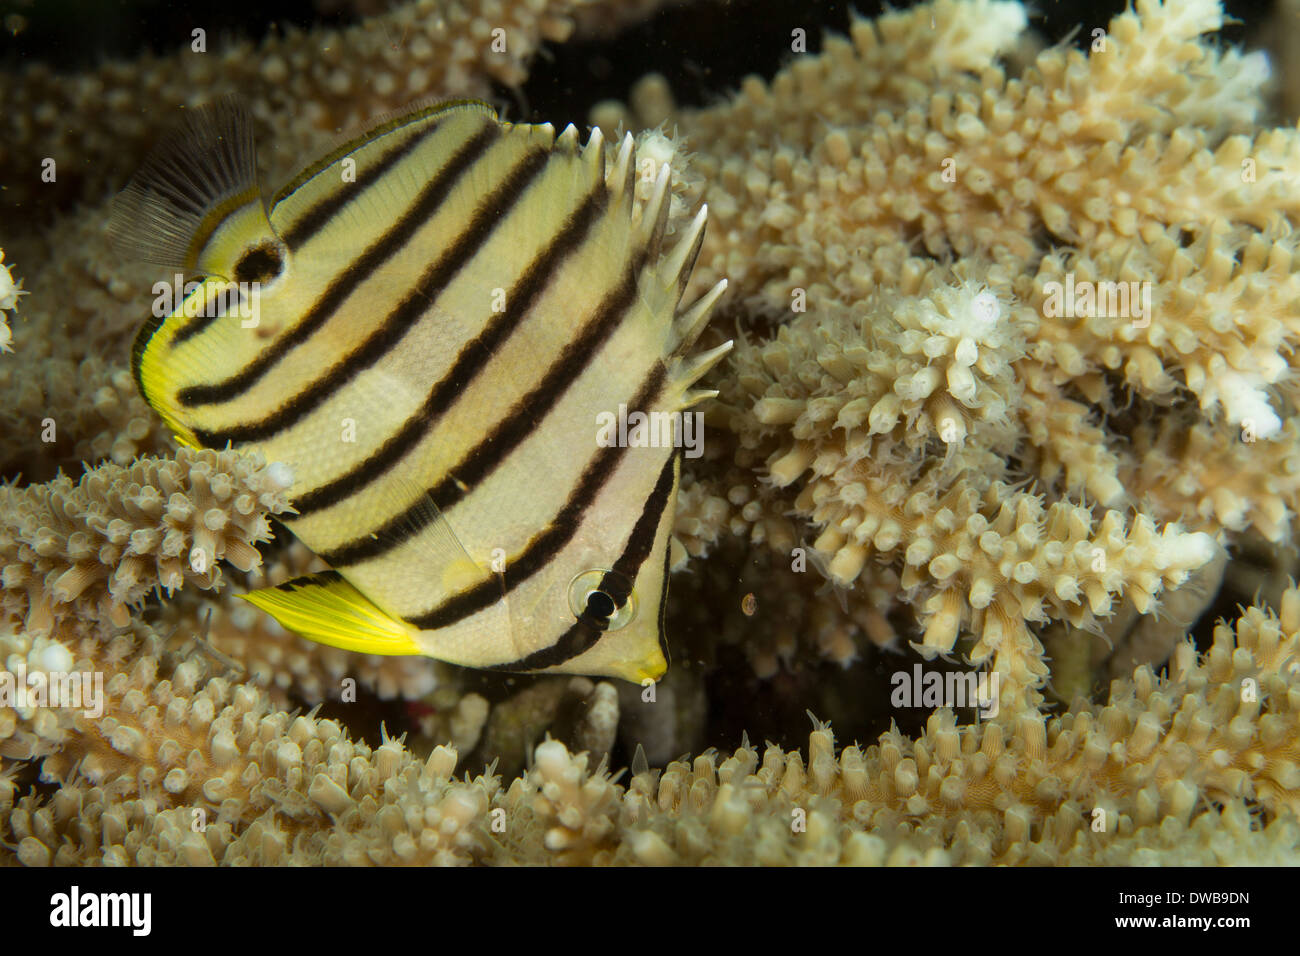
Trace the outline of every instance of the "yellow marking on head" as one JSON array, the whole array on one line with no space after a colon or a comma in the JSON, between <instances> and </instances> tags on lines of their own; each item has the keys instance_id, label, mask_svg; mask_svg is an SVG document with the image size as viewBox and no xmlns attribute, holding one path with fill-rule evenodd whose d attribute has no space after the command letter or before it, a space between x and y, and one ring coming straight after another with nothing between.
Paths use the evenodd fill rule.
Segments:
<instances>
[{"instance_id":1,"label":"yellow marking on head","mask_svg":"<svg viewBox=\"0 0 1300 956\"><path fill-rule=\"evenodd\" d=\"M141 353L139 365L139 383L145 399L160 416L178 441L187 447L198 448L199 443L192 430L183 423L175 399L178 389L174 367L168 364L171 342L176 333L179 322L183 321L185 305L182 301L155 331ZM211 279L202 284L224 285L224 281ZM198 296L205 294L201 287L192 294Z\"/></svg>"},{"instance_id":2,"label":"yellow marking on head","mask_svg":"<svg viewBox=\"0 0 1300 956\"><path fill-rule=\"evenodd\" d=\"M641 684L646 680L657 682L664 676L668 668L668 664L656 640L651 653L639 661L619 661L611 669L615 676L635 684Z\"/></svg>"},{"instance_id":3,"label":"yellow marking on head","mask_svg":"<svg viewBox=\"0 0 1300 956\"><path fill-rule=\"evenodd\" d=\"M213 358L177 347L176 340L194 322L203 321L209 309L219 308L223 300L228 300L234 286L224 278L211 276L191 281L194 287L158 325L139 352L138 381L144 398L159 415L181 444L191 447L200 447L194 432L185 420L192 417L191 410L181 407L177 398L185 383L203 378ZM232 314L215 320L219 322L238 322L242 319Z\"/></svg>"}]
</instances>

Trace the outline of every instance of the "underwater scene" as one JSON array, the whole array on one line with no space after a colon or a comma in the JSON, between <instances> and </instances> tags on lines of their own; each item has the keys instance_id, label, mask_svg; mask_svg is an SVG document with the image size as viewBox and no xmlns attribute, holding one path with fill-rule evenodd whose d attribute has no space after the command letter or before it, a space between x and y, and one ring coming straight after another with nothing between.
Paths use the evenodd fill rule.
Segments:
<instances>
[{"instance_id":1,"label":"underwater scene","mask_svg":"<svg viewBox=\"0 0 1300 956\"><path fill-rule=\"evenodd\" d=\"M1300 864L1300 376L1300 0L806 2L783 0L269 0L262 2L0 0L0 758L0 866L1286 866Z\"/></svg>"}]
</instances>

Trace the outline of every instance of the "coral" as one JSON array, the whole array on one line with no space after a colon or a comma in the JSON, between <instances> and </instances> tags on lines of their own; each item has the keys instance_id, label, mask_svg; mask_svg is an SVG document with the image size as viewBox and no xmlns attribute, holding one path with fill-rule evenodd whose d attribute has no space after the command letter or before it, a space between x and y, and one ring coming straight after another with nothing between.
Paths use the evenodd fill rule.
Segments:
<instances>
[{"instance_id":1,"label":"coral","mask_svg":"<svg viewBox=\"0 0 1300 956\"><path fill-rule=\"evenodd\" d=\"M6 203L30 201L36 190L101 199L128 178L144 152L171 123L174 110L233 93L247 99L251 113L274 138L283 172L297 165L334 135L425 96L489 97L492 81L516 86L526 78L526 65L544 41L564 42L574 30L576 15L595 21L605 8L622 8L616 0L449 0L414 0L349 28L308 33L291 29L257 43L235 42L207 49L207 36L170 55L146 55L130 62L108 62L91 73L68 76L36 63L15 74L0 74L0 96L7 102L33 103L32 109L7 111L0 124L0 167L35 171L10 183ZM39 173L45 159L54 159L59 177L52 183L42 182ZM634 17L651 11L656 4L643 2Z\"/></svg>"},{"instance_id":2,"label":"coral","mask_svg":"<svg viewBox=\"0 0 1300 956\"><path fill-rule=\"evenodd\" d=\"M233 452L182 450L172 459L145 458L125 467L106 463L88 471L77 483L63 476L43 485L0 488L0 580L5 618L21 620L28 631L44 631L68 617L122 627L130 621L130 609L156 589L169 593L189 583L205 589L219 586L221 560L248 571L261 561L254 544L271 538L268 516L288 509L284 484L273 468Z\"/></svg>"},{"instance_id":3,"label":"coral","mask_svg":"<svg viewBox=\"0 0 1300 956\"><path fill-rule=\"evenodd\" d=\"M1300 492L1300 430L1294 417L1287 420L1272 441L1238 441L1239 430L1219 424L1200 421L1189 424L1172 415L1164 421L1140 424L1133 432L1133 458L1123 477L1126 487L1140 489L1147 510L1177 517L1187 525L1213 531L1250 532L1277 546L1291 540Z\"/></svg>"},{"instance_id":4,"label":"coral","mask_svg":"<svg viewBox=\"0 0 1300 956\"><path fill-rule=\"evenodd\" d=\"M1220 551L1216 558L1192 574L1186 583L1162 601L1158 614L1141 614L1131 601L1125 600L1105 623L1105 627L1079 628L1064 622L1057 622L1042 632L1042 640L1051 663L1051 687L1057 700L1068 703L1077 696L1090 697L1113 681L1128 678L1138 666L1147 665L1157 672L1166 664L1176 647L1218 594L1228 562L1226 552ZM1281 588L1272 603L1280 599Z\"/></svg>"},{"instance_id":5,"label":"coral","mask_svg":"<svg viewBox=\"0 0 1300 956\"><path fill-rule=\"evenodd\" d=\"M901 587L925 631L918 648L930 656L951 651L963 627L980 636L970 655L977 665L991 658L1004 679L1005 704L1046 675L1039 644L1026 624L1065 619L1082 628L1109 613L1114 597L1126 594L1147 612L1162 588L1175 588L1216 552L1212 537L1110 510L1098 516L1086 506L1011 487L1007 463L1026 435L1012 424L1013 409L1026 405L1013 367L1037 318L1026 306L1009 315L994 291L939 281L936 287L875 306L871 297L863 311L872 319L854 319L835 311L782 325L773 339L740 347L720 399L731 412L730 429L748 461L756 462L771 488L798 488L785 510L805 515L819 531L813 548L827 556L829 577L840 586L853 585L873 558L901 564ZM1122 499L1123 487L1112 477L1089 488L1105 500ZM1032 691L1020 707L1037 703Z\"/></svg>"},{"instance_id":6,"label":"coral","mask_svg":"<svg viewBox=\"0 0 1300 956\"><path fill-rule=\"evenodd\" d=\"M938 0L864 20L705 108L680 109L664 76L650 76L591 116L639 131L645 155L674 166L673 222L710 204L694 291L730 280L704 345L740 339L711 377L703 457L686 460L676 519L668 626L673 668L658 687L470 673L434 661L354 656L286 633L233 596L319 568L311 554L267 524L285 505L279 471L236 453L180 450L133 390L127 346L146 312L153 272L115 261L105 238L106 201L179 108L234 91L250 102L270 183L343 131L425 95L488 95L492 83L520 84L541 41L612 33L664 4L659 0L411 0L343 29L295 32L58 74L38 65L0 76L9 109L0 121L0 167L33 171L52 157L59 176L6 179L5 203L43 205L6 229L6 251L23 266L22 315L0 373L5 485L0 486L0 653L7 673L103 675L103 708L0 706L0 864L1293 864L1300 855L1300 600L1293 527L1300 500L1293 350L1300 343L1297 130L1263 128L1266 60L1211 42L1224 17L1215 0L1139 0L1083 51L1040 45L1017 1ZM962 709L894 710L875 685L919 655L972 664L1000 678L997 714L967 723ZM785 713L828 715L849 745L818 721L803 753L786 741L755 748L740 730L774 700ZM1196 620L1245 594L1249 605L1209 632ZM0 264L0 310L16 305L19 289Z\"/></svg>"},{"instance_id":7,"label":"coral","mask_svg":"<svg viewBox=\"0 0 1300 956\"><path fill-rule=\"evenodd\" d=\"M483 732L482 747L503 774L514 774L523 768L537 743L541 738L554 736L577 751L587 751L599 759L606 759L614 744L619 721L620 704L617 690L608 682L595 682L583 677L543 677L492 708Z\"/></svg>"},{"instance_id":8,"label":"coral","mask_svg":"<svg viewBox=\"0 0 1300 956\"><path fill-rule=\"evenodd\" d=\"M7 437L2 459L10 471L23 471L29 480L42 480L60 469L76 472L84 462L96 462L107 458L122 466L143 454L165 454L175 448L168 431L139 394L128 370L91 356L78 361L61 357L40 358L32 355L34 365L24 368L0 367L0 393L8 399L0 412L0 425ZM19 338L26 345L26 334Z\"/></svg>"},{"instance_id":9,"label":"coral","mask_svg":"<svg viewBox=\"0 0 1300 956\"><path fill-rule=\"evenodd\" d=\"M106 457L123 466L139 455L165 455L176 450L170 434L136 390L129 368L129 346L149 308L146 303L153 277L147 268L122 264L111 250L106 231L106 208L94 207L74 216L60 218L44 232L22 237L12 245L28 260L45 264L29 282L24 321L14 330L15 343L28 363L23 367L0 363L0 425L6 437L1 455L7 474L21 471L28 480L43 481L60 469L73 473Z\"/></svg>"},{"instance_id":10,"label":"coral","mask_svg":"<svg viewBox=\"0 0 1300 956\"><path fill-rule=\"evenodd\" d=\"M12 312L17 310L20 296L27 294L22 288L23 280L13 281L12 266L4 266L4 250L0 248L0 353L13 351L10 344L12 333L7 323L6 312Z\"/></svg>"},{"instance_id":11,"label":"coral","mask_svg":"<svg viewBox=\"0 0 1300 956\"><path fill-rule=\"evenodd\" d=\"M1031 712L1048 671L1035 629L1056 620L1095 631L1125 598L1144 615L1246 529L1281 542L1298 503L1290 459L1296 447L1287 356L1300 340L1293 222L1300 207L1300 143L1294 130L1256 128L1269 69L1263 55L1213 47L1199 39L1222 24L1222 10L1212 1L1144 2L1115 18L1087 54L1059 46L1043 50L1018 67L1024 9L994 0L941 0L852 25L849 38L828 38L820 56L799 56L770 82L750 78L731 102L701 110L677 109L662 78L643 81L620 116L630 125L668 123L687 141L712 217L695 282L725 274L744 338L716 376L715 441L728 445L695 468L678 525L687 550L704 554L727 532L788 552L809 539L829 579L848 588L873 567L893 568L918 622L922 654L946 654L968 633L970 660L1000 673L1004 705Z\"/></svg>"},{"instance_id":12,"label":"coral","mask_svg":"<svg viewBox=\"0 0 1300 956\"><path fill-rule=\"evenodd\" d=\"M1300 3L1295 0L1278 0L1275 29L1270 32L1276 41L1277 59L1281 74L1280 86L1283 114L1293 119L1300 115Z\"/></svg>"},{"instance_id":13,"label":"coral","mask_svg":"<svg viewBox=\"0 0 1300 956\"><path fill-rule=\"evenodd\" d=\"M1166 679L1139 667L1131 680L1116 681L1105 706L1081 702L1045 725L1029 719L958 727L950 710L936 711L916 741L890 730L873 746L836 748L829 726L815 727L805 755L770 745L761 753L746 742L725 759L713 751L657 771L636 763L626 788L612 780L605 767L551 739L537 745L531 770L505 787L494 774L455 781L456 751L440 746L423 762L392 739L373 749L352 741L338 722L274 711L262 690L205 674L206 662L163 655L155 634L64 642L79 667L107 667L111 718L95 722L81 716L0 722L3 753L35 753L56 745L44 768L65 786L47 800L0 787L0 803L11 804L7 836L22 863L462 863L501 860L557 864L806 863L933 864L1154 862L1261 863L1292 860L1300 845L1295 812L1300 789L1300 588L1284 593L1280 615L1251 608L1232 626L1221 624L1206 655L1182 642ZM22 648L9 638L8 657Z\"/></svg>"},{"instance_id":14,"label":"coral","mask_svg":"<svg viewBox=\"0 0 1300 956\"><path fill-rule=\"evenodd\" d=\"M899 588L898 575L886 567L859 582L860 598L845 606L811 592L796 561L767 549L731 541L710 552L710 559L675 581L676 601L670 620L675 632L688 636L688 651L701 657L716 657L724 647L740 647L757 677L771 677L799 661L826 660L845 667L860 657L861 646L894 647L899 641L887 617ZM731 599L720 603L716 595L728 595Z\"/></svg>"}]
</instances>

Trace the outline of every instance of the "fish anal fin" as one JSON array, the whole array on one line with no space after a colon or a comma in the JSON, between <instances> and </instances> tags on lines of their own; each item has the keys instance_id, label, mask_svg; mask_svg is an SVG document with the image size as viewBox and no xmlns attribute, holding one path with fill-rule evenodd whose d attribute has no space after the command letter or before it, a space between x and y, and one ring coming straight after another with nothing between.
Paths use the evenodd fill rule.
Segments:
<instances>
[{"instance_id":1,"label":"fish anal fin","mask_svg":"<svg viewBox=\"0 0 1300 956\"><path fill-rule=\"evenodd\" d=\"M425 651L417 640L418 630L390 616L376 606L337 573L330 571L293 579L277 586L262 589L238 596L273 616L284 627L316 642L356 652L381 655L421 655Z\"/></svg>"}]
</instances>

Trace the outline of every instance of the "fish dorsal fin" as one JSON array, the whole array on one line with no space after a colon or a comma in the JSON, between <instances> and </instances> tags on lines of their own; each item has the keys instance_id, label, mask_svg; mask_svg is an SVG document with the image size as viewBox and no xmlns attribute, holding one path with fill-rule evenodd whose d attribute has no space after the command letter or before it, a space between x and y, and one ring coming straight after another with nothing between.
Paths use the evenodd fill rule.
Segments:
<instances>
[{"instance_id":1,"label":"fish dorsal fin","mask_svg":"<svg viewBox=\"0 0 1300 956\"><path fill-rule=\"evenodd\" d=\"M270 220L281 235L312 225L303 221L311 213L328 218L353 198L361 201L346 212L361 219L371 214L392 212L375 201L388 199L392 187L390 173L407 159L416 161L410 173L399 177L402 190L415 190L435 173L450 142L434 142L426 134L449 123L473 132L475 117L495 123L497 116L491 105L474 99L429 100L378 116L361 127L340 135L334 145L274 192L270 205ZM371 180L379 181L389 179L388 189L367 190Z\"/></svg>"},{"instance_id":2,"label":"fish dorsal fin","mask_svg":"<svg viewBox=\"0 0 1300 956\"><path fill-rule=\"evenodd\" d=\"M330 571L293 579L278 585L238 596L272 615L281 625L314 641L347 650L380 655L410 655L423 653L416 629L379 609L336 572Z\"/></svg>"},{"instance_id":3,"label":"fish dorsal fin","mask_svg":"<svg viewBox=\"0 0 1300 956\"><path fill-rule=\"evenodd\" d=\"M125 189L114 201L110 225L110 237L120 254L127 258L171 267L215 274L202 253L217 226L234 210L252 203L261 205L256 169L256 155L251 118L245 106L234 97L226 97L187 111L182 122L159 141Z\"/></svg>"}]
</instances>

